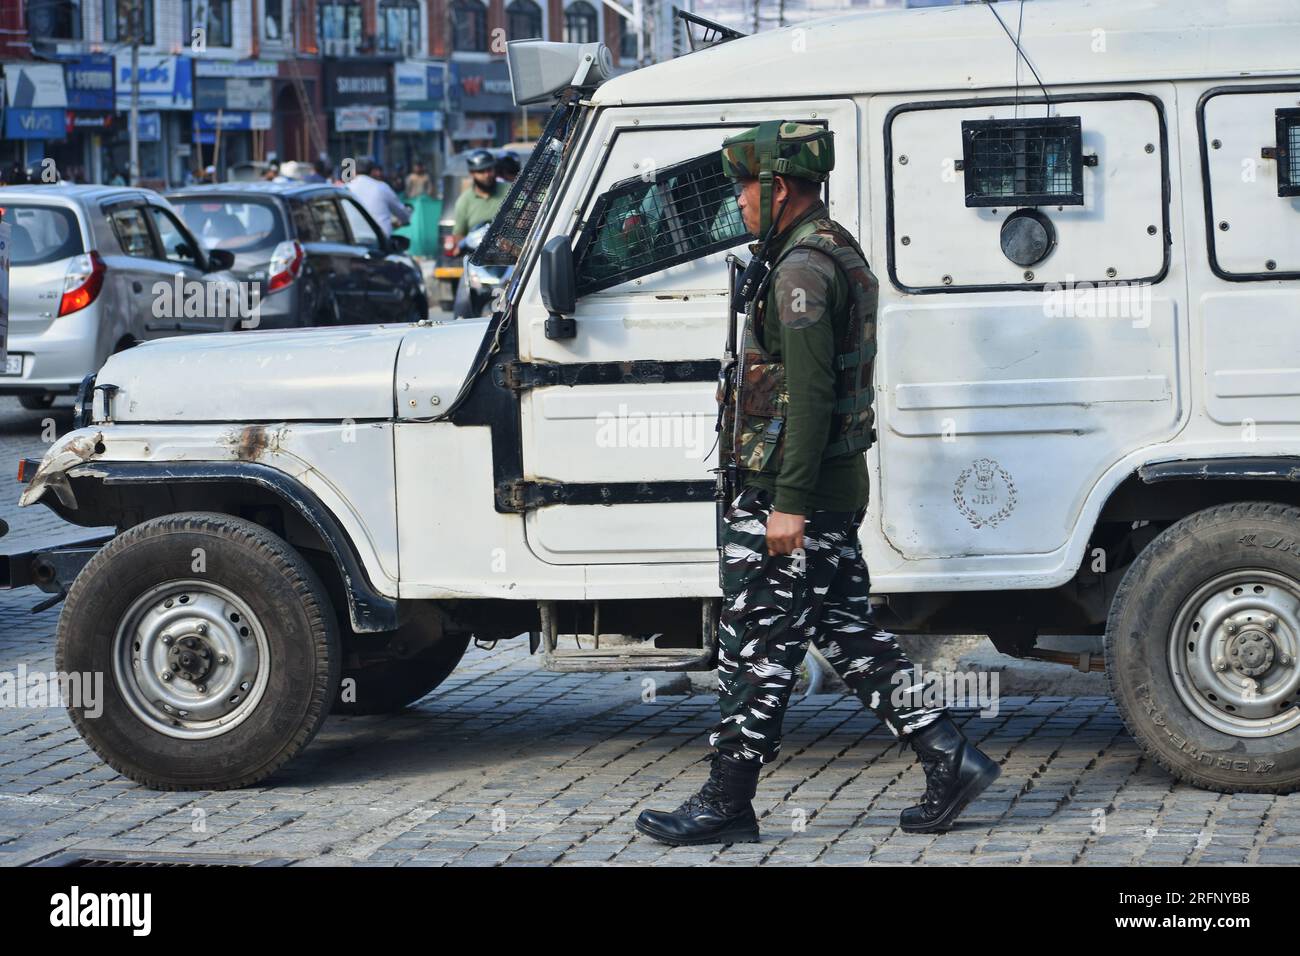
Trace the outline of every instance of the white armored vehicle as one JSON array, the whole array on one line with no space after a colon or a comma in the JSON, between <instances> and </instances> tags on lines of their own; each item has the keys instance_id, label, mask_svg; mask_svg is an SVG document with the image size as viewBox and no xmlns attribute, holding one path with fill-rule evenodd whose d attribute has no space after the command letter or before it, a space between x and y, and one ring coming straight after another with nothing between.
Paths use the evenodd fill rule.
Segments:
<instances>
[{"instance_id":1,"label":"white armored vehicle","mask_svg":"<svg viewBox=\"0 0 1300 956\"><path fill-rule=\"evenodd\" d=\"M1043 634L1105 634L1105 665L1122 717L1147 754L1179 777L1218 791L1300 789L1300 10L1292 0L1039 0L1013 3L849 15L743 38L717 30L712 45L609 81L599 45L511 44L516 99L557 103L544 135L486 243L520 263L490 320L207 336L151 342L113 357L84 388L75 429L24 469L24 504L44 504L75 524L118 529L109 541L8 558L7 584L37 583L66 601L59 626L58 668L107 675L103 716L70 710L81 733L112 767L155 788L231 787L260 781L306 745L331 708L373 713L418 699L449 674L469 642L530 634L548 668L665 670L713 667L718 581L713 494L715 383L730 315L727 258L748 242L717 155L724 137L771 118L829 125L838 156L826 193L832 216L857 234L880 281L875 443L867 453L873 495L862 533L880 624L902 633L986 633L1004 653L1031 656Z\"/></svg>"}]
</instances>

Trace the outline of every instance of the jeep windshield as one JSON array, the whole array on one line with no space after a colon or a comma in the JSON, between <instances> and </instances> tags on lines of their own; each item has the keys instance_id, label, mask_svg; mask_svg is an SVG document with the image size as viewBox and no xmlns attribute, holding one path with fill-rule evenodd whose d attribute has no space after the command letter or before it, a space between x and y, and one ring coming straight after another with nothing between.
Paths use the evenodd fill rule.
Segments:
<instances>
[{"instance_id":1,"label":"jeep windshield","mask_svg":"<svg viewBox=\"0 0 1300 956\"><path fill-rule=\"evenodd\" d=\"M471 258L473 264L483 266L511 266L517 261L560 170L566 146L578 124L579 107L576 97L556 106L525 167L517 178L484 238Z\"/></svg>"}]
</instances>

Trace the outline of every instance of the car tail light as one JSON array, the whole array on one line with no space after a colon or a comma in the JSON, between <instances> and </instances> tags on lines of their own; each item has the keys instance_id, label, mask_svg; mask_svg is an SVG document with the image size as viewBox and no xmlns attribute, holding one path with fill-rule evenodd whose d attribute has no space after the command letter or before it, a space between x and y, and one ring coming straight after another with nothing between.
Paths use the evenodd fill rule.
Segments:
<instances>
[{"instance_id":1,"label":"car tail light","mask_svg":"<svg viewBox=\"0 0 1300 956\"><path fill-rule=\"evenodd\" d=\"M289 286L300 274L305 256L302 246L296 241L285 241L278 244L273 253L269 269L270 276L266 292L270 293Z\"/></svg>"},{"instance_id":2,"label":"car tail light","mask_svg":"<svg viewBox=\"0 0 1300 956\"><path fill-rule=\"evenodd\" d=\"M75 257L69 264L64 280L64 285L58 315L63 316L84 309L94 301L102 288L106 267L98 253L92 252Z\"/></svg>"}]
</instances>

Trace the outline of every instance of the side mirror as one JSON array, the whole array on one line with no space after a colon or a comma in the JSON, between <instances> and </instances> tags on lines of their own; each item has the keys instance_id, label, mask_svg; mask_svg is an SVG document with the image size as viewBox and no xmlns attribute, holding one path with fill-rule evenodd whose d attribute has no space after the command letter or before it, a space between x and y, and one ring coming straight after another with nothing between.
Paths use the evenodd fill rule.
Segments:
<instances>
[{"instance_id":1,"label":"side mirror","mask_svg":"<svg viewBox=\"0 0 1300 956\"><path fill-rule=\"evenodd\" d=\"M212 249L207 251L208 268L208 272L228 270L234 267L235 261L235 255L231 251L223 249Z\"/></svg>"},{"instance_id":2,"label":"side mirror","mask_svg":"<svg viewBox=\"0 0 1300 956\"><path fill-rule=\"evenodd\" d=\"M404 252L408 250L410 246L410 238L404 235L394 234L389 237L389 241L392 249L396 252Z\"/></svg>"},{"instance_id":3,"label":"side mirror","mask_svg":"<svg viewBox=\"0 0 1300 956\"><path fill-rule=\"evenodd\" d=\"M569 236L561 234L553 237L544 244L540 256L540 292L543 303L550 314L546 323L546 337L552 339L573 338L576 334L576 324L572 318L568 318L576 309L576 276Z\"/></svg>"}]
</instances>

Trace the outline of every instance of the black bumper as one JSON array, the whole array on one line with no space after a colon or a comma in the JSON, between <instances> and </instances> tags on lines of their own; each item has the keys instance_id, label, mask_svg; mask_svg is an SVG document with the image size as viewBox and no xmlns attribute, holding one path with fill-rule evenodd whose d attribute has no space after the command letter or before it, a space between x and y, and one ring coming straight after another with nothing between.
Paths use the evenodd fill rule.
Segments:
<instances>
[{"instance_id":1,"label":"black bumper","mask_svg":"<svg viewBox=\"0 0 1300 956\"><path fill-rule=\"evenodd\" d=\"M93 539L25 552L0 556L0 591L29 586L35 586L48 593L56 594L65 593L79 572L112 536L104 536Z\"/></svg>"}]
</instances>

